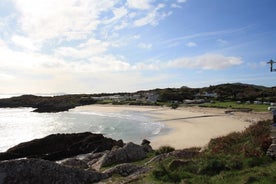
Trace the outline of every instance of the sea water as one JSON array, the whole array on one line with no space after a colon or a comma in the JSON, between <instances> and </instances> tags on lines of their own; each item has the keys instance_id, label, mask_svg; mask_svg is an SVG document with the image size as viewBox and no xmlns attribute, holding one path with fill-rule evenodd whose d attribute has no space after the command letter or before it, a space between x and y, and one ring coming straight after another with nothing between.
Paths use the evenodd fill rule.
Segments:
<instances>
[{"instance_id":1,"label":"sea water","mask_svg":"<svg viewBox=\"0 0 276 184\"><path fill-rule=\"evenodd\" d=\"M67 112L51 113L41 113L31 112L35 109L29 108L0 108L0 152L6 151L7 149L20 143L32 140L37 138L41 138L50 134L61 133L72 133L87 132L100 133L107 137L109 137L117 140L121 139L125 142L131 141L139 144L144 139L151 139L155 136L163 133L167 130L163 123L154 121L145 112L133 111L125 111L113 113L107 112L108 113L100 112L102 113L74 109Z\"/></svg>"}]
</instances>

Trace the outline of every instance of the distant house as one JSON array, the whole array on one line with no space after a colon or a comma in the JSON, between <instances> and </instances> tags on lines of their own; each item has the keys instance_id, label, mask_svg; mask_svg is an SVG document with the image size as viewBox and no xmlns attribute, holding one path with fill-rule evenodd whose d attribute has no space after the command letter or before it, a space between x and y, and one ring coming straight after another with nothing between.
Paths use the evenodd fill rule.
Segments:
<instances>
[{"instance_id":1,"label":"distant house","mask_svg":"<svg viewBox=\"0 0 276 184\"><path fill-rule=\"evenodd\" d=\"M151 93L146 93L145 95L147 102L153 103L157 102L158 96L157 94Z\"/></svg>"},{"instance_id":2,"label":"distant house","mask_svg":"<svg viewBox=\"0 0 276 184\"><path fill-rule=\"evenodd\" d=\"M198 104L205 103L205 100L204 99L200 99L192 100L187 99L183 101L183 103L188 104Z\"/></svg>"},{"instance_id":3,"label":"distant house","mask_svg":"<svg viewBox=\"0 0 276 184\"><path fill-rule=\"evenodd\" d=\"M218 97L218 94L216 93L212 93L205 92L201 93L198 93L194 96L199 97L205 97L214 98Z\"/></svg>"}]
</instances>

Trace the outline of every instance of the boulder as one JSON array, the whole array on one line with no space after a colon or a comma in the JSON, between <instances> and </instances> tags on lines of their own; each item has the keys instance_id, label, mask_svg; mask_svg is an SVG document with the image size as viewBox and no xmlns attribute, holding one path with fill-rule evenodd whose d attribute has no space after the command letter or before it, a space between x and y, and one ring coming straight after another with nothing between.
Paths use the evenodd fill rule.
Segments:
<instances>
[{"instance_id":1,"label":"boulder","mask_svg":"<svg viewBox=\"0 0 276 184\"><path fill-rule=\"evenodd\" d=\"M276 144L271 144L267 151L267 155L273 158L276 158Z\"/></svg>"},{"instance_id":2,"label":"boulder","mask_svg":"<svg viewBox=\"0 0 276 184\"><path fill-rule=\"evenodd\" d=\"M106 138L101 134L95 134L88 132L83 133L63 134L53 134L46 137L40 139L36 139L28 142L22 143L9 149L5 152L0 154L0 160L7 160L26 157L29 158L42 158L40 159L50 160L54 161L75 156L81 154L89 153L91 152L95 153L100 152L107 150L111 150L115 146L123 146L123 141L121 140L117 141L110 138Z\"/></svg>"},{"instance_id":3,"label":"boulder","mask_svg":"<svg viewBox=\"0 0 276 184\"><path fill-rule=\"evenodd\" d=\"M104 171L104 173L108 175L108 177L110 177L114 174L117 174L124 177L128 176L136 172L137 172L143 168L143 167L128 163L123 163L125 164L121 164L111 168Z\"/></svg>"},{"instance_id":4,"label":"boulder","mask_svg":"<svg viewBox=\"0 0 276 184\"><path fill-rule=\"evenodd\" d=\"M85 171L73 168L70 168L62 166L53 162L39 159L25 159L21 160L16 160L0 162L0 184L48 184L52 183L67 184L77 184L94 183L107 178L107 174L93 171Z\"/></svg>"},{"instance_id":5,"label":"boulder","mask_svg":"<svg viewBox=\"0 0 276 184\"><path fill-rule=\"evenodd\" d=\"M143 146L137 145L131 142L129 143L128 143L124 146L115 150L110 151L103 155L103 157L97 162L91 166L92 168L97 170L103 167L109 166L114 164L127 163L139 160L146 158L146 156L147 152L144 150Z\"/></svg>"},{"instance_id":6,"label":"boulder","mask_svg":"<svg viewBox=\"0 0 276 184\"><path fill-rule=\"evenodd\" d=\"M145 152L149 152L153 151L152 147L150 145L150 141L149 141L145 139L141 142L143 143L141 144Z\"/></svg>"},{"instance_id":7,"label":"boulder","mask_svg":"<svg viewBox=\"0 0 276 184\"><path fill-rule=\"evenodd\" d=\"M61 165L68 167L81 169L85 170L83 169L88 169L88 166L86 162L82 160L75 158L68 158L70 159L66 159L59 163Z\"/></svg>"}]
</instances>

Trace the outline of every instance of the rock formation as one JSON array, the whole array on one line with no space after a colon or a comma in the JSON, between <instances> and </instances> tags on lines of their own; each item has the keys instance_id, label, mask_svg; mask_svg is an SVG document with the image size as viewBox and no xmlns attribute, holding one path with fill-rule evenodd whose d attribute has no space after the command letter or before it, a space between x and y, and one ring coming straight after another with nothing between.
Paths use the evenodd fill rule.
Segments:
<instances>
[{"instance_id":1,"label":"rock formation","mask_svg":"<svg viewBox=\"0 0 276 184\"><path fill-rule=\"evenodd\" d=\"M95 134L88 132L83 133L65 134L53 134L48 136L41 139L36 139L29 142L22 143L16 146L9 149L5 152L0 154L0 160L7 160L26 157L29 158L39 158L47 160L51 160L53 161L71 157L81 154L89 153L91 152L95 153L100 152L107 150L111 150L113 146L123 146L123 140L116 141L112 139L104 137L102 134Z\"/></svg>"},{"instance_id":2,"label":"rock formation","mask_svg":"<svg viewBox=\"0 0 276 184\"><path fill-rule=\"evenodd\" d=\"M49 184L53 183L66 184L88 184L97 182L108 177L108 174L96 172L97 171L88 171L65 167L50 161L43 160L39 159L24 159L22 160L14 160L10 161L0 162L0 184Z\"/></svg>"},{"instance_id":3,"label":"rock formation","mask_svg":"<svg viewBox=\"0 0 276 184\"><path fill-rule=\"evenodd\" d=\"M118 148L114 150L112 150L103 155L95 164L91 165L92 168L98 170L102 167L110 166L111 165L115 164L126 163L135 161L143 159L146 157L147 152L145 151L143 146L137 145L131 142L129 143L128 143L124 146L122 148Z\"/></svg>"}]
</instances>

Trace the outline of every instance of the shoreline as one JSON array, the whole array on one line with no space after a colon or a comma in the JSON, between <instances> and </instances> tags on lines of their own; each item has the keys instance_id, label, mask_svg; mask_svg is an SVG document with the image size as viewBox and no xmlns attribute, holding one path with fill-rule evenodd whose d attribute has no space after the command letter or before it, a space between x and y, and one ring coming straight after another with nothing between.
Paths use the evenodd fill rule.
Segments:
<instances>
[{"instance_id":1,"label":"shoreline","mask_svg":"<svg viewBox=\"0 0 276 184\"><path fill-rule=\"evenodd\" d=\"M112 105L109 104L105 105L89 105L76 107L75 110L81 110L97 112L119 112L129 110L145 113L148 116L154 121L164 123L166 127L171 130L165 133L157 135L150 139L152 148L157 150L160 146L167 145L171 146L177 149L181 149L195 147L205 147L211 139L216 137L223 136L236 131L242 131L250 125L255 122L272 118L269 112L258 113L254 112L236 112L229 114L225 114L225 109L194 107L181 107L176 109L172 109L168 107L150 106L140 106L118 105Z\"/></svg>"}]
</instances>

